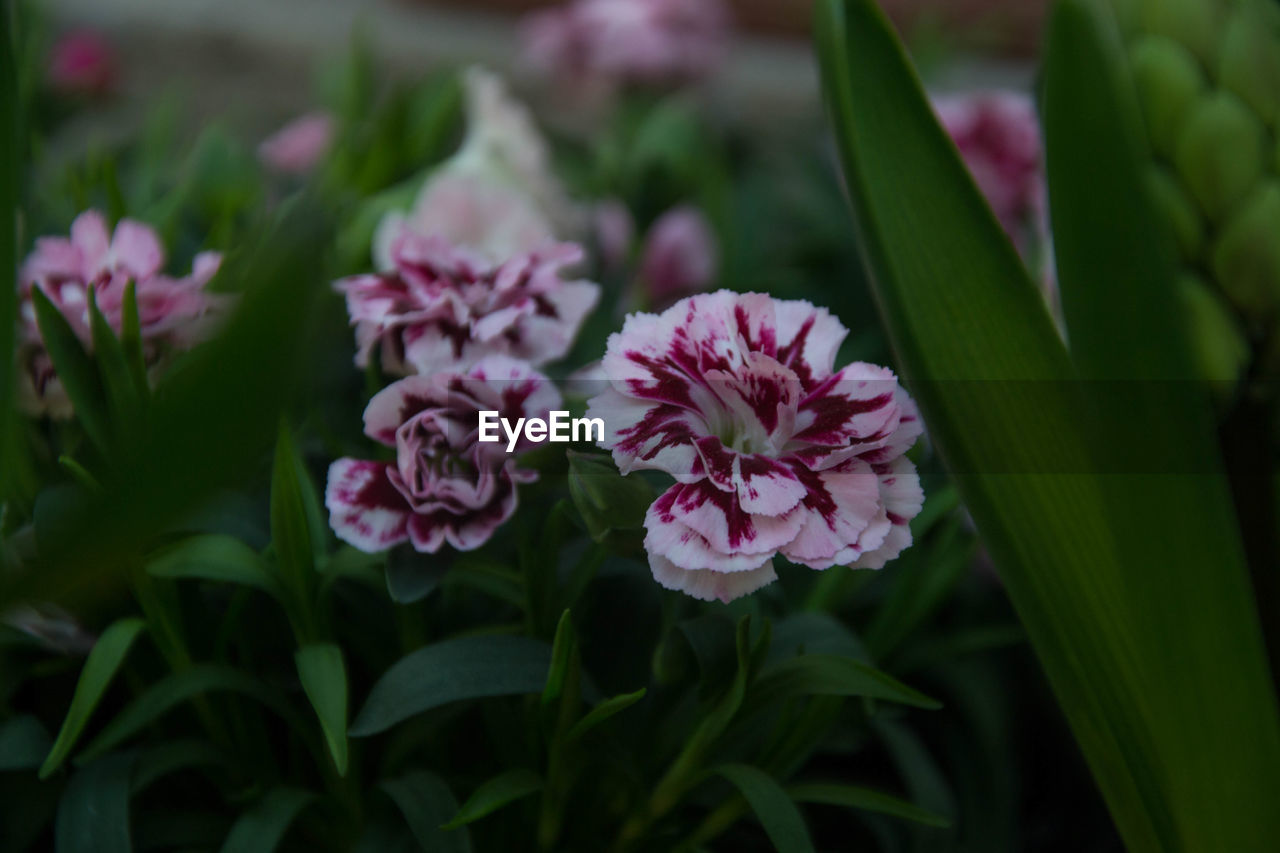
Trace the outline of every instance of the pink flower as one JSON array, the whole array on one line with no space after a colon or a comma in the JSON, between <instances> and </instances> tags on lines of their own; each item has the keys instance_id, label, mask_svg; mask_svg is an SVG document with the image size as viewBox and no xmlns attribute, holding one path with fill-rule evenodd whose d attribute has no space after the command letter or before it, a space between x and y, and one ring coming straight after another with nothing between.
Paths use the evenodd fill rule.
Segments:
<instances>
[{"instance_id":1,"label":"pink flower","mask_svg":"<svg viewBox=\"0 0 1280 853\"><path fill-rule=\"evenodd\" d=\"M78 96L99 96L109 93L114 86L117 73L115 55L109 43L98 33L91 30L75 30L62 36L53 45L48 68L49 81L54 89L62 94Z\"/></svg>"},{"instance_id":2,"label":"pink flower","mask_svg":"<svg viewBox=\"0 0 1280 853\"><path fill-rule=\"evenodd\" d=\"M548 380L522 362L502 356L490 356L463 373L408 377L391 384L371 399L364 413L365 433L396 452L391 463L342 458L330 466L326 494L331 526L340 538L365 552L377 552L409 540L417 551L435 553L446 543L460 550L472 550L483 544L516 511L516 485L536 479L536 472L520 469L504 443L481 443L478 439L479 411L496 411L513 423L517 418L544 417L561 404L559 394ZM529 449L524 442L516 450Z\"/></svg>"},{"instance_id":3,"label":"pink flower","mask_svg":"<svg viewBox=\"0 0 1280 853\"><path fill-rule=\"evenodd\" d=\"M219 267L222 256L211 251L196 256L191 274L178 280L161 274L166 255L155 232L148 225L123 218L111 233L102 214L92 210L82 213L72 224L70 238L46 237L37 239L35 249L24 263L19 278L21 330L19 335L20 401L28 413L69 417L72 410L42 343L32 299L33 288L39 288L61 312L86 347L90 346L89 294L92 289L97 305L112 328L119 334L122 325L126 287L131 281L134 285L144 352L150 366L157 369L168 354L189 348L209 336L228 298L204 291Z\"/></svg>"},{"instance_id":4,"label":"pink flower","mask_svg":"<svg viewBox=\"0 0 1280 853\"><path fill-rule=\"evenodd\" d=\"M954 140L964 161L997 217L1021 250L1025 248L1028 227L1035 228L1037 238L1046 230L1041 136L1036 112L1030 97L1012 92L994 92L969 95L941 97L934 100L934 105L943 125Z\"/></svg>"},{"instance_id":5,"label":"pink flower","mask_svg":"<svg viewBox=\"0 0 1280 853\"><path fill-rule=\"evenodd\" d=\"M313 112L294 119L261 143L258 149L258 157L269 168L280 173L300 175L310 172L328 152L332 145L335 133L335 122L330 114L323 112Z\"/></svg>"},{"instance_id":6,"label":"pink flower","mask_svg":"<svg viewBox=\"0 0 1280 853\"><path fill-rule=\"evenodd\" d=\"M640 275L653 304L662 305L674 299L707 288L715 278L718 264L716 239L710 224L698 209L687 205L674 208L663 214L649 229L643 252Z\"/></svg>"},{"instance_id":7,"label":"pink flower","mask_svg":"<svg viewBox=\"0 0 1280 853\"><path fill-rule=\"evenodd\" d=\"M634 237L635 227L633 217L625 204L618 199L608 199L595 204L592 215L592 221L595 243L601 266L614 270L622 267L627 260Z\"/></svg>"},{"instance_id":8,"label":"pink flower","mask_svg":"<svg viewBox=\"0 0 1280 853\"><path fill-rule=\"evenodd\" d=\"M426 237L404 230L393 244L390 253L395 268L385 273L359 275L335 282L335 288L346 296L348 311L357 332L356 365L366 367L375 345L379 348L382 369L397 374L461 370L490 354L505 354L537 366L565 355L600 294L598 285L585 281L564 281L560 270L581 260L582 250L573 244L551 244L542 250L519 254L499 264L469 249L454 247L438 236Z\"/></svg>"},{"instance_id":9,"label":"pink flower","mask_svg":"<svg viewBox=\"0 0 1280 853\"><path fill-rule=\"evenodd\" d=\"M522 37L527 61L532 67L567 81L598 78L620 83L675 84L701 79L719 65L725 53L729 16L722 0L576 0L563 7L533 13L524 20Z\"/></svg>"},{"instance_id":10,"label":"pink flower","mask_svg":"<svg viewBox=\"0 0 1280 853\"><path fill-rule=\"evenodd\" d=\"M913 465L904 455L922 432L916 409L889 369L858 362L833 371L835 353L848 331L826 311L803 301L776 300L768 295L719 292L686 298L661 314L634 314L609 341L603 365L611 386L589 402L587 416L605 420L605 441L622 473L645 468L666 471L678 481L648 509L645 545L658 583L702 599L732 600L775 580L774 555L821 570L838 565L879 569L912 542L908 522L919 512L924 497Z\"/></svg>"}]
</instances>

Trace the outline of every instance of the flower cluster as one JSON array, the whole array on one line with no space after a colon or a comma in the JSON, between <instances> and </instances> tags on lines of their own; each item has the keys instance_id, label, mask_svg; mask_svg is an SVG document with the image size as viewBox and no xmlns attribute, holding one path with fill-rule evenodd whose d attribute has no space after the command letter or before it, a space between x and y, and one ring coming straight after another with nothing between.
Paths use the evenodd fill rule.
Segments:
<instances>
[{"instance_id":1,"label":"flower cluster","mask_svg":"<svg viewBox=\"0 0 1280 853\"><path fill-rule=\"evenodd\" d=\"M647 514L645 543L654 577L664 586L703 599L731 600L774 581L774 555L818 569L841 565L878 569L912 542L908 522L921 510L923 496L913 464L904 456L922 432L916 409L890 370L861 362L834 371L834 356L848 331L826 311L803 301L776 300L766 295L719 292L686 298L661 314L629 315L622 331L610 337L602 368L610 386L590 401L587 415L604 419L606 446L623 473L646 468L669 472L677 482L656 500Z\"/></svg>"},{"instance_id":2,"label":"flower cluster","mask_svg":"<svg viewBox=\"0 0 1280 853\"><path fill-rule=\"evenodd\" d=\"M342 458L331 464L325 500L336 535L363 550L373 553L407 541L418 551L434 553L446 543L461 551L475 549L516 511L516 485L536 479L536 473L521 468L501 444L478 442L477 411L490 409L509 419L544 417L561 402L558 393L546 378L519 360L493 354L463 372L412 376L394 383L372 397L363 415L367 436L394 450L394 462Z\"/></svg>"},{"instance_id":3,"label":"flower cluster","mask_svg":"<svg viewBox=\"0 0 1280 853\"><path fill-rule=\"evenodd\" d=\"M90 292L109 325L119 334L122 325L126 288L133 283L139 315L139 330L147 363L154 372L168 355L189 348L208 336L229 299L204 289L218 269L222 258L215 252L197 254L190 275L174 279L163 274L166 253L152 228L131 219L122 219L111 233L101 213L92 210L82 213L72 224L70 237L40 237L19 274L20 317L19 348L19 404L31 415L47 414L62 418L71 417L71 406L43 344L31 295L37 287L58 308L87 349L91 344L89 306Z\"/></svg>"},{"instance_id":4,"label":"flower cluster","mask_svg":"<svg viewBox=\"0 0 1280 853\"><path fill-rule=\"evenodd\" d=\"M532 66L558 79L570 81L589 79L621 83L652 84L678 84L703 78L719 64L725 52L729 18L726 6L719 0L576 0L564 6L531 14L526 20L523 34L527 59Z\"/></svg>"},{"instance_id":5,"label":"flower cluster","mask_svg":"<svg viewBox=\"0 0 1280 853\"><path fill-rule=\"evenodd\" d=\"M515 509L517 484L532 479L501 444L478 442L479 411L495 411L510 419L546 417L560 396L534 368L564 356L599 297L599 285L583 280L567 280L562 273L584 257L579 245L556 241L570 226L572 207L550 171L548 153L526 110L510 98L498 77L474 68L465 77L469 126L462 148L426 181L411 211L391 213L379 226L372 248L377 271L336 281L356 331L356 365L367 367L375 350L382 371L403 377L372 398L365 415L367 434L397 451L395 465L343 458L330 469L327 498L333 530L361 550L378 551L408 540L418 551L435 552L446 543L462 551L480 546Z\"/></svg>"}]
</instances>

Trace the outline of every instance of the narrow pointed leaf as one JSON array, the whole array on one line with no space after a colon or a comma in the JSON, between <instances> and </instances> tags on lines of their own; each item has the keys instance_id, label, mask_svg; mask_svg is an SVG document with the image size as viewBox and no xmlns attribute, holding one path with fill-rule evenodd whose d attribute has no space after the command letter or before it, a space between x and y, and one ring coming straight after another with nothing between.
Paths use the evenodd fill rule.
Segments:
<instances>
[{"instance_id":1,"label":"narrow pointed leaf","mask_svg":"<svg viewBox=\"0 0 1280 853\"><path fill-rule=\"evenodd\" d=\"M302 790L286 788L277 788L269 791L248 811L243 814L232 827L220 849L225 853L271 853L278 847L286 832L307 805L316 799L315 794Z\"/></svg>"},{"instance_id":2,"label":"narrow pointed leaf","mask_svg":"<svg viewBox=\"0 0 1280 853\"><path fill-rule=\"evenodd\" d=\"M632 693L622 694L606 699L589 712L571 728L566 737L567 742L581 737L599 725L630 707L645 697L646 691L645 687Z\"/></svg>"},{"instance_id":3,"label":"narrow pointed leaf","mask_svg":"<svg viewBox=\"0 0 1280 853\"><path fill-rule=\"evenodd\" d=\"M750 702L753 708L798 696L816 695L837 696L859 696L890 701L921 708L934 709L942 707L939 702L899 682L888 675L864 663L842 656L822 654L802 655L767 666L750 689Z\"/></svg>"},{"instance_id":4,"label":"narrow pointed leaf","mask_svg":"<svg viewBox=\"0 0 1280 853\"><path fill-rule=\"evenodd\" d=\"M120 340L97 305L96 289L91 288L89 292L89 312L93 357L107 402L113 428L116 432L127 431L133 428L131 421L139 415L139 391Z\"/></svg>"},{"instance_id":5,"label":"narrow pointed leaf","mask_svg":"<svg viewBox=\"0 0 1280 853\"><path fill-rule=\"evenodd\" d=\"M280 590L275 578L269 574L260 556L250 547L234 537L221 534L201 534L186 539L156 556L147 564L147 571L154 576L173 579L193 579L236 584L259 589L273 596L279 596Z\"/></svg>"},{"instance_id":6,"label":"narrow pointed leaf","mask_svg":"<svg viewBox=\"0 0 1280 853\"><path fill-rule=\"evenodd\" d=\"M86 762L106 753L146 730L167 713L194 697L213 692L228 692L246 696L273 710L293 727L305 724L280 695L257 678L231 667L213 664L198 664L184 671L174 673L150 687L112 719L85 749L77 761Z\"/></svg>"},{"instance_id":7,"label":"narrow pointed leaf","mask_svg":"<svg viewBox=\"0 0 1280 853\"><path fill-rule=\"evenodd\" d=\"M101 635L88 655L65 719L55 741L39 771L40 779L46 778L59 767L71 752L95 708L117 673L133 643L145 626L145 621L135 618L126 618L114 623Z\"/></svg>"},{"instance_id":8,"label":"narrow pointed leaf","mask_svg":"<svg viewBox=\"0 0 1280 853\"><path fill-rule=\"evenodd\" d=\"M55 824L55 853L133 853L129 812L130 780L136 756L130 753L102 757L74 772L60 799Z\"/></svg>"},{"instance_id":9,"label":"narrow pointed leaf","mask_svg":"<svg viewBox=\"0 0 1280 853\"><path fill-rule=\"evenodd\" d=\"M106 400L92 359L67 320L39 288L32 288L31 295L42 340L79 421L93 442L105 453L111 450L111 432Z\"/></svg>"},{"instance_id":10,"label":"narrow pointed leaf","mask_svg":"<svg viewBox=\"0 0 1280 853\"><path fill-rule=\"evenodd\" d=\"M398 778L384 781L379 786L395 803L403 815L421 849L426 853L469 853L472 849L469 833L465 827L454 830L443 829L442 825L458 812L457 801L447 785L435 775L424 771L415 771Z\"/></svg>"},{"instance_id":11,"label":"narrow pointed leaf","mask_svg":"<svg viewBox=\"0 0 1280 853\"><path fill-rule=\"evenodd\" d=\"M524 637L494 636L474 636L448 640L417 650L396 663L377 681L351 728L350 735L360 737L379 733L412 716L451 702L485 697L540 693L544 687L551 659L551 649L546 643Z\"/></svg>"},{"instance_id":12,"label":"narrow pointed leaf","mask_svg":"<svg viewBox=\"0 0 1280 853\"><path fill-rule=\"evenodd\" d=\"M885 814L928 826L947 829L952 823L945 817L897 797L872 789L836 783L804 783L791 786L786 790L794 802L833 805Z\"/></svg>"},{"instance_id":13,"label":"narrow pointed leaf","mask_svg":"<svg viewBox=\"0 0 1280 853\"><path fill-rule=\"evenodd\" d=\"M412 604L422 600L437 588L451 566L451 558L444 553L432 554L419 553L408 544L392 548L387 554L385 583L388 593L392 600L399 604Z\"/></svg>"},{"instance_id":14,"label":"narrow pointed leaf","mask_svg":"<svg viewBox=\"0 0 1280 853\"><path fill-rule=\"evenodd\" d=\"M273 468L270 511L272 539L283 583L299 596L305 594L315 569L316 552L312 532L312 517L304 491L310 487L310 479L298 456L291 432L286 424L282 422L279 429Z\"/></svg>"},{"instance_id":15,"label":"narrow pointed leaf","mask_svg":"<svg viewBox=\"0 0 1280 853\"><path fill-rule=\"evenodd\" d=\"M755 767L741 764L726 764L715 767L714 772L722 776L737 788L750 806L778 853L811 853L814 849L802 814L783 788L770 775Z\"/></svg>"},{"instance_id":16,"label":"narrow pointed leaf","mask_svg":"<svg viewBox=\"0 0 1280 853\"><path fill-rule=\"evenodd\" d=\"M337 771L340 776L346 775L348 756L347 721L348 690L345 666L340 648L331 642L306 646L296 652L295 659L301 683L317 715Z\"/></svg>"},{"instance_id":17,"label":"narrow pointed leaf","mask_svg":"<svg viewBox=\"0 0 1280 853\"><path fill-rule=\"evenodd\" d=\"M485 782L471 795L449 822L443 825L441 829L452 830L480 819L515 801L523 798L542 790L544 783L541 776L531 770L519 768L504 773Z\"/></svg>"}]
</instances>

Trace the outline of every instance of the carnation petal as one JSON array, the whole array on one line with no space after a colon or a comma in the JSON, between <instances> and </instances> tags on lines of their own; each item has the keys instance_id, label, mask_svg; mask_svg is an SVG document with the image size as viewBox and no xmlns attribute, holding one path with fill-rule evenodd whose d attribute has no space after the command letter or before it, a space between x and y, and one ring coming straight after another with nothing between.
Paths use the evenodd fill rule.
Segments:
<instances>
[{"instance_id":1,"label":"carnation petal","mask_svg":"<svg viewBox=\"0 0 1280 853\"><path fill-rule=\"evenodd\" d=\"M725 603L749 594L775 581L777 577L771 560L767 560L754 568L735 572L719 572L708 569L694 570L683 569L660 555L651 554L649 560L652 574L656 581L666 589L682 592L700 600L708 601L719 600Z\"/></svg>"},{"instance_id":2,"label":"carnation petal","mask_svg":"<svg viewBox=\"0 0 1280 853\"><path fill-rule=\"evenodd\" d=\"M408 539L407 523L410 514L402 495L390 482L386 463L343 458L330 465L325 498L326 507L329 511L331 526L338 537L365 552L374 553L391 547Z\"/></svg>"}]
</instances>

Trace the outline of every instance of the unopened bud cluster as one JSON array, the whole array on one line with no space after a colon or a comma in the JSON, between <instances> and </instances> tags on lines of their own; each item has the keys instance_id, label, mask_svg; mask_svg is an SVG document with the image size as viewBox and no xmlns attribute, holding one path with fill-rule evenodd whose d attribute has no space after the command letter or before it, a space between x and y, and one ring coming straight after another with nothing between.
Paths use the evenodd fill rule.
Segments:
<instances>
[{"instance_id":1,"label":"unopened bud cluster","mask_svg":"<svg viewBox=\"0 0 1280 853\"><path fill-rule=\"evenodd\" d=\"M1155 199L1171 223L1185 268L1175 289L1193 319L1201 370L1207 378L1237 380L1256 351L1270 370L1280 317L1280 147L1276 146L1280 112L1280 4L1272 0L1111 0L1123 33L1156 164L1151 177Z\"/></svg>"}]
</instances>

